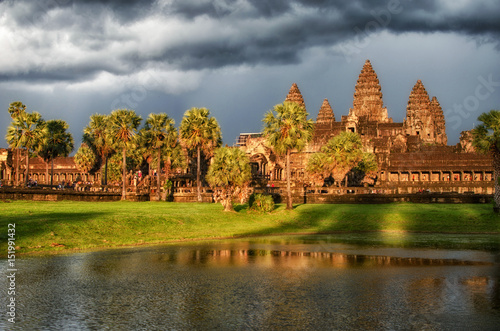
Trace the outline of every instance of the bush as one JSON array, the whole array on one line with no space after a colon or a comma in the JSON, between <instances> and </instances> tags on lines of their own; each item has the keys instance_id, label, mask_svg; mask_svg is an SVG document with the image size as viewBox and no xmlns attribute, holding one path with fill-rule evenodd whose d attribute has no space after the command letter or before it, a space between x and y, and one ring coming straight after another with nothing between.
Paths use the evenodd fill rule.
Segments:
<instances>
[{"instance_id":1,"label":"bush","mask_svg":"<svg viewBox=\"0 0 500 331\"><path fill-rule=\"evenodd\" d=\"M249 201L249 208L256 211L263 212L269 212L273 211L275 207L275 203L273 198L271 195L257 194L254 193L250 196Z\"/></svg>"}]
</instances>

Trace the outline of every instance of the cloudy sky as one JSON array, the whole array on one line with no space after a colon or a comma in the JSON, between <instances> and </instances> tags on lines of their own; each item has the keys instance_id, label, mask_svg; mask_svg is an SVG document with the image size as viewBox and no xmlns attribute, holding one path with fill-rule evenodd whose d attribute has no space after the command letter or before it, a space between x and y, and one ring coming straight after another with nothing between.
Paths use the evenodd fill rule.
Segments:
<instances>
[{"instance_id":1,"label":"cloudy sky","mask_svg":"<svg viewBox=\"0 0 500 331\"><path fill-rule=\"evenodd\" d=\"M324 97L329 99L337 119L347 114L352 104L355 83L366 59L370 59L381 83L385 106L396 123L404 120L409 93L417 80L421 79L429 94L438 98L445 113L449 144L456 144L461 131L473 128L481 112L500 108L500 2L496 0L360 0L340 1L318 0L230 0L84 1L70 0L0 1L0 110L0 133L3 138L11 120L7 111L10 102L22 101L30 111L37 110L46 119L63 119L68 122L78 148L83 128L93 113L108 113L117 108L132 108L145 119L150 112L166 112L179 124L185 111L192 107L207 107L220 123L225 144L232 145L240 132L261 132L263 114L285 98L293 82L297 83L304 97L310 117L315 119ZM8 147L5 139L1 139L0 147Z\"/></svg>"}]
</instances>

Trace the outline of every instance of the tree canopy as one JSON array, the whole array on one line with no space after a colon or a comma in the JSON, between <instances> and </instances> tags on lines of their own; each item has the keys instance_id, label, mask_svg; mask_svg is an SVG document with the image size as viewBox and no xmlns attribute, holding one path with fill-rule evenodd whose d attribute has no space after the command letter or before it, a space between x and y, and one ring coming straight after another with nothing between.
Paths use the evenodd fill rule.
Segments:
<instances>
[{"instance_id":1,"label":"tree canopy","mask_svg":"<svg viewBox=\"0 0 500 331\"><path fill-rule=\"evenodd\" d=\"M151 113L147 118L144 127L141 131L141 136L143 144L147 149L153 148L156 152L156 159L160 162L156 162L157 168L157 199L160 200L160 188L161 166L161 161L163 152L166 151L168 161L170 161L170 157L173 149L178 145L178 136L177 131L174 125L175 123L173 119L169 118L167 114L164 113L156 114ZM166 173L166 181L168 181L168 173Z\"/></svg>"},{"instance_id":2,"label":"tree canopy","mask_svg":"<svg viewBox=\"0 0 500 331\"><path fill-rule=\"evenodd\" d=\"M239 193L246 189L251 179L251 170L249 162L249 159L243 151L237 148L221 147L216 150L207 174L206 179L210 186L215 190L220 190L221 201L225 211L230 211L234 210L232 200L234 194Z\"/></svg>"},{"instance_id":3,"label":"tree canopy","mask_svg":"<svg viewBox=\"0 0 500 331\"><path fill-rule=\"evenodd\" d=\"M210 116L210 111L206 108L191 108L185 112L185 113L180 126L180 138L182 143L187 149L196 150L197 156L197 194L198 202L202 202L201 193L201 151L203 150L205 156L209 157L214 149L218 147L222 144L222 137L220 127L216 119Z\"/></svg>"},{"instance_id":4,"label":"tree canopy","mask_svg":"<svg viewBox=\"0 0 500 331\"><path fill-rule=\"evenodd\" d=\"M495 187L494 198L496 210L500 207L500 185L499 181L500 171L500 110L492 110L489 112L481 114L478 118L482 123L473 130L473 144L477 151L485 154L489 154L493 157L494 179Z\"/></svg>"},{"instance_id":5,"label":"tree canopy","mask_svg":"<svg viewBox=\"0 0 500 331\"><path fill-rule=\"evenodd\" d=\"M292 209L290 161L290 155L293 149L298 152L303 150L312 138L313 126L313 121L307 118L308 115L304 108L294 102L283 102L285 103L276 105L273 109L266 113L263 120L264 124L263 134L267 143L277 155L286 155L287 203L287 209Z\"/></svg>"},{"instance_id":6,"label":"tree canopy","mask_svg":"<svg viewBox=\"0 0 500 331\"><path fill-rule=\"evenodd\" d=\"M127 149L135 148L136 136L142 118L136 114L135 111L126 109L117 109L112 112L109 118L108 127L111 141L115 149L122 150L122 200L126 199L126 157Z\"/></svg>"}]
</instances>

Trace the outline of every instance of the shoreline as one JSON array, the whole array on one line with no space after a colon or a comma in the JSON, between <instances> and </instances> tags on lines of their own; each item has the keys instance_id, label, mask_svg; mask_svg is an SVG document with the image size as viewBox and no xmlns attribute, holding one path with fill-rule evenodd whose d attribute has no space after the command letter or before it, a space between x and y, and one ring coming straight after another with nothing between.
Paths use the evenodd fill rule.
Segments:
<instances>
[{"instance_id":1,"label":"shoreline","mask_svg":"<svg viewBox=\"0 0 500 331\"><path fill-rule=\"evenodd\" d=\"M223 212L220 204L165 203L153 202L98 202L94 203L69 201L48 202L14 201L6 204L0 203L0 211L3 217L0 221L0 257L4 259L7 255L7 228L9 224L16 224L15 248L18 256L68 253L126 247L221 240L227 240L273 236L287 236L336 235L356 237L361 243L363 234L391 245L408 245L412 236L419 235L435 238L427 243L430 247L457 245L476 245L458 240L448 244L445 239L465 235L492 237L486 242L477 244L500 250L500 217L494 214L490 205L478 204L423 204L401 203L365 205L344 204L326 205L297 205L289 212L282 203L271 213L258 213L248 210L248 205L236 205L236 212L230 213Z\"/></svg>"},{"instance_id":2,"label":"shoreline","mask_svg":"<svg viewBox=\"0 0 500 331\"><path fill-rule=\"evenodd\" d=\"M437 235L441 236L454 235L500 235L500 232L472 232L468 233L454 232L440 232L418 231L378 230L380 231L361 230L356 231L343 231L321 232L291 232L281 233L259 234L252 234L236 236L229 236L198 238L189 238L175 239L158 242L143 242L105 246L100 246L89 248L83 248L75 247L71 249L59 249L39 251L34 251L18 253L17 255L26 257L39 256L64 255L69 255L79 253L85 253L96 252L115 249L127 249L137 247L150 247L173 244L182 244L191 243L210 242L226 240L234 240L252 238L281 237L333 235L366 234L386 233L393 234L425 235ZM7 255L0 255L0 259L7 259ZM448 248L432 247L435 249L450 249Z\"/></svg>"}]
</instances>

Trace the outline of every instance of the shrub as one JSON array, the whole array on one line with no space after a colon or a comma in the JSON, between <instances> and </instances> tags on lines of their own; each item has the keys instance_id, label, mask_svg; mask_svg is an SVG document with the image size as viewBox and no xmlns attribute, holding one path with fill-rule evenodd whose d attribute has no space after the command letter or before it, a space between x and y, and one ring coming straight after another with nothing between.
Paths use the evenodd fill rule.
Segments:
<instances>
[{"instance_id":1,"label":"shrub","mask_svg":"<svg viewBox=\"0 0 500 331\"><path fill-rule=\"evenodd\" d=\"M249 201L249 208L256 211L263 212L270 212L274 210L275 206L274 200L272 196L271 195L257 194L256 195L255 193L250 196Z\"/></svg>"}]
</instances>

